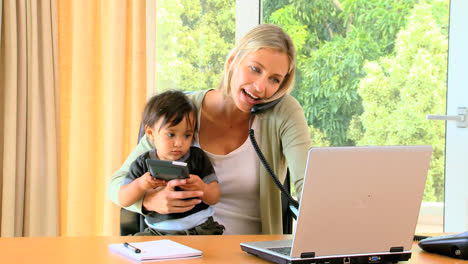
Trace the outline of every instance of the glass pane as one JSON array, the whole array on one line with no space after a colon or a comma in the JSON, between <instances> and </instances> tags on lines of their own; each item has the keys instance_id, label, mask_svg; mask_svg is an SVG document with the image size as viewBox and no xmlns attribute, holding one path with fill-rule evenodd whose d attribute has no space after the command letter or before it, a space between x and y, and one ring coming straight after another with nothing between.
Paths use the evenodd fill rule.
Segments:
<instances>
[{"instance_id":1,"label":"glass pane","mask_svg":"<svg viewBox=\"0 0 468 264\"><path fill-rule=\"evenodd\" d=\"M156 6L157 10L156 27L156 91L163 91L169 89L196 90L216 88L222 72L225 59L235 40L235 0L158 0Z\"/></svg>"},{"instance_id":2,"label":"glass pane","mask_svg":"<svg viewBox=\"0 0 468 264\"><path fill-rule=\"evenodd\" d=\"M443 232L444 165L445 153L445 127L443 122L429 122L425 115L446 112L446 89L449 0L416 1L320 0L311 1L297 0L263 0L263 23L272 23L282 26L292 37L297 49L297 76L295 88L292 94L299 100L304 109L314 146L381 145L413 145L428 144L433 146L433 154L418 225L416 232Z\"/></svg>"}]
</instances>

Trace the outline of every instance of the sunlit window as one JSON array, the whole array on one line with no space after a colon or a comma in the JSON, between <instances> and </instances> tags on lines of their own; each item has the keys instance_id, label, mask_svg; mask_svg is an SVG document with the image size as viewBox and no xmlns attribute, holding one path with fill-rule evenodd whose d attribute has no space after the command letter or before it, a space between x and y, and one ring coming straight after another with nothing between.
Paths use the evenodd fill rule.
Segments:
<instances>
[{"instance_id":1,"label":"sunlit window","mask_svg":"<svg viewBox=\"0 0 468 264\"><path fill-rule=\"evenodd\" d=\"M235 30L235 0L214 0L210 1L190 0L159 0L156 4L157 13L156 22L156 64L155 75L156 89L160 91L171 89L191 90L212 89L216 88L220 79L220 75L223 71L224 61L229 51L234 46Z\"/></svg>"},{"instance_id":2,"label":"sunlit window","mask_svg":"<svg viewBox=\"0 0 468 264\"><path fill-rule=\"evenodd\" d=\"M445 124L441 122L427 122L426 115L434 113L445 113L446 99L449 1L373 1L353 0L331 1L327 0L307 1L263 0L263 22L281 25L292 37L298 52L298 75L293 94L304 108L314 146L391 145L432 145L434 149L419 219L418 231L431 232L442 232L444 188Z\"/></svg>"},{"instance_id":3,"label":"sunlit window","mask_svg":"<svg viewBox=\"0 0 468 264\"><path fill-rule=\"evenodd\" d=\"M282 26L292 37L297 50L297 78L292 95L296 97L304 108L314 146L393 145L432 145L434 150L425 190L417 232L443 232L444 173L445 159L445 124L441 122L428 122L425 115L446 112L449 0L415 1L319 0L310 1L288 0L262 0L260 5L262 23L272 23ZM216 89L222 73L225 58L235 42L236 28L236 0L157 0L156 5L157 12L156 25L155 80L156 92L174 88L186 90ZM241 14L237 14L237 19L243 19Z\"/></svg>"}]
</instances>

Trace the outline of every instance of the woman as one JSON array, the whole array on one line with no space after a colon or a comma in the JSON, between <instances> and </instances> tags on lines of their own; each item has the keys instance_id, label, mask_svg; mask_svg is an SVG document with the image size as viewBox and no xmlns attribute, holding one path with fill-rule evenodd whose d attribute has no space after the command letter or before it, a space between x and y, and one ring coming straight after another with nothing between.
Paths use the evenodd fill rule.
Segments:
<instances>
[{"instance_id":1,"label":"woman","mask_svg":"<svg viewBox=\"0 0 468 264\"><path fill-rule=\"evenodd\" d=\"M279 26L262 24L249 31L238 43L227 57L224 68L224 75L217 89L194 92L189 95L199 109L198 117L199 121L198 140L197 144L205 151L212 163L219 180L221 195L219 203L215 205L214 219L226 227L225 234L282 234L281 201L280 192L267 172L261 165L248 136L250 112L252 106L281 98L279 103L264 113L255 116L251 125L255 132L255 136L268 164L283 183L288 167L297 195L301 194L308 149L311 147L307 124L301 106L289 93L293 88L295 73L295 48L289 36ZM127 209L141 213L152 211L162 214L182 212L188 211L200 202L201 192L193 191L174 191L175 187L183 184L183 180L169 182L165 188L147 193L144 199L136 203ZM154 147L147 138L143 137L136 149L132 152L120 169L113 174L108 189L109 196L114 203L118 204L117 194L121 183L134 159L138 156Z\"/></svg>"}]
</instances>

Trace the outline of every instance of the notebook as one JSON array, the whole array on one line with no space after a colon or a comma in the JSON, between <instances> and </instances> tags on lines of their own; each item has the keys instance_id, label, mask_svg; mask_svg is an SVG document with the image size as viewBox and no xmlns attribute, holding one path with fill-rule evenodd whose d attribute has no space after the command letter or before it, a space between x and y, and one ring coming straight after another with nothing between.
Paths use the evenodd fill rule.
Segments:
<instances>
[{"instance_id":1,"label":"notebook","mask_svg":"<svg viewBox=\"0 0 468 264\"><path fill-rule=\"evenodd\" d=\"M162 240L157 240L141 242L126 243L110 244L108 249L111 251L130 258L137 261L143 262L150 261L169 260L191 258L202 257L202 251L192 248L168 239L164 239Z\"/></svg>"},{"instance_id":2,"label":"notebook","mask_svg":"<svg viewBox=\"0 0 468 264\"><path fill-rule=\"evenodd\" d=\"M432 150L432 146L369 146L365 147L329 147L313 148L309 150L298 219L292 240L245 242L240 244L242 250L246 252L276 263L376 263L406 261L411 257L411 248L425 186ZM285 248L290 247L289 253Z\"/></svg>"}]
</instances>

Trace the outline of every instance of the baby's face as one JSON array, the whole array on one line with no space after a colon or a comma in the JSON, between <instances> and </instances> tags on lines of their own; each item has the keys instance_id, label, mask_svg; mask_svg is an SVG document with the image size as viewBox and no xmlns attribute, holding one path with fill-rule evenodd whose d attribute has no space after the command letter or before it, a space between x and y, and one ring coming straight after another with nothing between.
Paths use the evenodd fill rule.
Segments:
<instances>
[{"instance_id":1,"label":"baby's face","mask_svg":"<svg viewBox=\"0 0 468 264\"><path fill-rule=\"evenodd\" d=\"M191 114L189 120L186 118L182 119L182 121L175 126L171 126L168 121L163 127L160 127L163 119L162 117L152 128L153 135L152 139L156 149L158 157L161 160L173 161L179 159L187 153L191 145L194 133L195 121L195 117Z\"/></svg>"}]
</instances>

